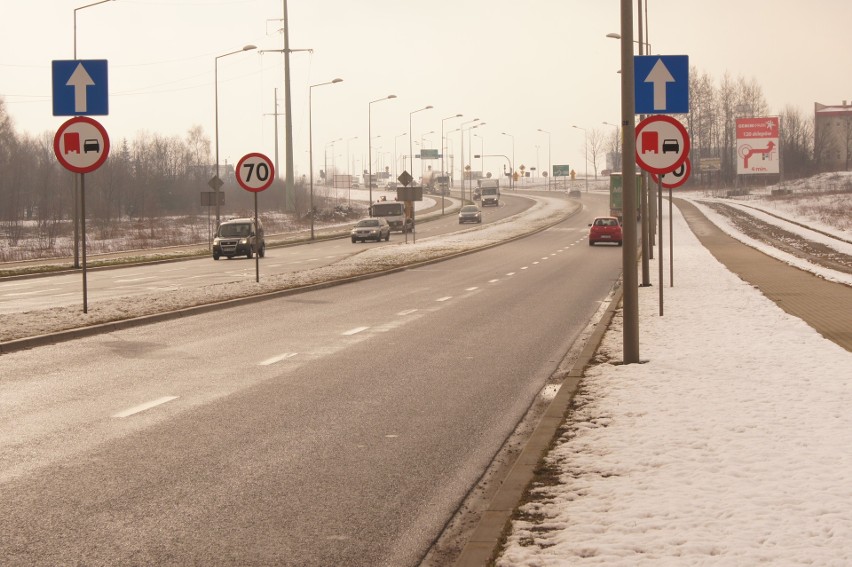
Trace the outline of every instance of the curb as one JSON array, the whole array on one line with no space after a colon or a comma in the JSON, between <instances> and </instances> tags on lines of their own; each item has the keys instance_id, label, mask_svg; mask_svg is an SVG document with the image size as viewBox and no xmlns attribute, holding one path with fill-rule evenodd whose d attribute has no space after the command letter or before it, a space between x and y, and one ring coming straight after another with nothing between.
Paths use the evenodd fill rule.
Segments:
<instances>
[{"instance_id":1,"label":"curb","mask_svg":"<svg viewBox=\"0 0 852 567\"><path fill-rule=\"evenodd\" d=\"M542 458L550 447L575 395L585 369L594 356L622 299L623 286L620 280L608 306L561 385L559 391L551 402L519 455L506 476L455 563L455 567L484 567L490 565L498 552L503 540L503 535L512 518L514 512L534 477Z\"/></svg>"}]
</instances>

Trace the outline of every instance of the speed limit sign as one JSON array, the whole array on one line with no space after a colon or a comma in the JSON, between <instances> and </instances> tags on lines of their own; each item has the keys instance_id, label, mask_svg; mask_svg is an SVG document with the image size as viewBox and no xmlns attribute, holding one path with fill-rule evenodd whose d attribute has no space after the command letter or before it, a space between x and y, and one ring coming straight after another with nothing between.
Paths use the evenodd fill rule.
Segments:
<instances>
[{"instance_id":1,"label":"speed limit sign","mask_svg":"<svg viewBox=\"0 0 852 567\"><path fill-rule=\"evenodd\" d=\"M244 189L251 192L260 192L270 187L274 179L274 167L270 159L266 156L260 153L249 153L240 159L236 168L236 175L239 185Z\"/></svg>"}]
</instances>

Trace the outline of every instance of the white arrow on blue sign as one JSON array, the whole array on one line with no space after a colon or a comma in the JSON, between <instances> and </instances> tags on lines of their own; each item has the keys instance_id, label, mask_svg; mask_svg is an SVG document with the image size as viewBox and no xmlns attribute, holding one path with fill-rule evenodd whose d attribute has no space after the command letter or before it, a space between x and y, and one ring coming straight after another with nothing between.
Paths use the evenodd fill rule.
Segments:
<instances>
[{"instance_id":1,"label":"white arrow on blue sign","mask_svg":"<svg viewBox=\"0 0 852 567\"><path fill-rule=\"evenodd\" d=\"M108 115L108 67L107 60L53 60L52 68L53 116L102 115Z\"/></svg>"},{"instance_id":2,"label":"white arrow on blue sign","mask_svg":"<svg viewBox=\"0 0 852 567\"><path fill-rule=\"evenodd\" d=\"M635 114L677 114L689 112L689 65L688 56L684 55L665 56L656 55L634 56L634 72Z\"/></svg>"}]
</instances>

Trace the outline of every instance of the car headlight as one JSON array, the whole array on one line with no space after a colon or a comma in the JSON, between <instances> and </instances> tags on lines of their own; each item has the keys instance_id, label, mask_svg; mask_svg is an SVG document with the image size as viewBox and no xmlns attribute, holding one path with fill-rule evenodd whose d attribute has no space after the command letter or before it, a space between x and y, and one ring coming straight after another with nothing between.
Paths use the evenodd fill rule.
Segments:
<instances>
[{"instance_id":1,"label":"car headlight","mask_svg":"<svg viewBox=\"0 0 852 567\"><path fill-rule=\"evenodd\" d=\"M217 236L213 241L214 245L218 245L220 241L220 240Z\"/></svg>"},{"instance_id":2,"label":"car headlight","mask_svg":"<svg viewBox=\"0 0 852 567\"><path fill-rule=\"evenodd\" d=\"M248 239L244 238L242 239L241 239L240 243L245 245L246 244L248 243Z\"/></svg>"}]
</instances>

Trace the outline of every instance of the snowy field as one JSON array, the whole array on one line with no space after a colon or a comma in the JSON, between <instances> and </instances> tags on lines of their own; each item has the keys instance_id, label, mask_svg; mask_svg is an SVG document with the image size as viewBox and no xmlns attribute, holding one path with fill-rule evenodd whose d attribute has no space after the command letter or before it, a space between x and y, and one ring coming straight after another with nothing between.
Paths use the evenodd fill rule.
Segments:
<instances>
[{"instance_id":1,"label":"snowy field","mask_svg":"<svg viewBox=\"0 0 852 567\"><path fill-rule=\"evenodd\" d=\"M619 311L595 358L601 362L588 370L576 399L577 408L546 460L554 481L537 487L532 501L522 507L497 566L778 565L852 566L852 367L852 353L827 340L802 321L785 313L757 290L724 268L698 241L675 208L675 288L665 287L665 316L659 317L657 286L639 289L642 364L620 365L606 362L622 360L622 319Z\"/></svg>"}]
</instances>

